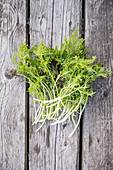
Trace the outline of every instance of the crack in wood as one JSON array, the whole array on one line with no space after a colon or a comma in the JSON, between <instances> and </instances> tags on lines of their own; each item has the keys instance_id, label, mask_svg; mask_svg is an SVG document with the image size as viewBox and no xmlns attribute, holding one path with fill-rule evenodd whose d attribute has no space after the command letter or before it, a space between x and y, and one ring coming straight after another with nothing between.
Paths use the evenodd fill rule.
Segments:
<instances>
[{"instance_id":1,"label":"crack in wood","mask_svg":"<svg viewBox=\"0 0 113 170\"><path fill-rule=\"evenodd\" d=\"M56 150L57 142L56 144L57 140L57 135L58 125L57 123L56 128L55 138L54 151L54 170L56 170L56 153L57 155Z\"/></svg>"},{"instance_id":2,"label":"crack in wood","mask_svg":"<svg viewBox=\"0 0 113 170\"><path fill-rule=\"evenodd\" d=\"M47 129L46 144L49 149L50 145L50 124Z\"/></svg>"},{"instance_id":3,"label":"crack in wood","mask_svg":"<svg viewBox=\"0 0 113 170\"><path fill-rule=\"evenodd\" d=\"M37 156L40 152L40 146L38 146L38 142L34 147L34 150L37 154Z\"/></svg>"}]
</instances>

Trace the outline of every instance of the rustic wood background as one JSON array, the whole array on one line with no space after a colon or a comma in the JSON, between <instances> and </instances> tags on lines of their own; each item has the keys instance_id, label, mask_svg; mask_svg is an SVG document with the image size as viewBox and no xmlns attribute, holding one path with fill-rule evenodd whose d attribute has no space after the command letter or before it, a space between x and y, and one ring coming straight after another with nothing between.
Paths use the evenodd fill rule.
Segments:
<instances>
[{"instance_id":1,"label":"rustic wood background","mask_svg":"<svg viewBox=\"0 0 113 170\"><path fill-rule=\"evenodd\" d=\"M89 98L86 108L79 127L71 139L68 137L73 127L72 124L68 125L65 123L51 127L48 121L39 132L35 133L37 126L31 126L34 119L34 111L31 99L26 92L27 86L23 77L13 78L8 73L14 68L14 64L12 62L12 56L18 48L21 42L27 43L31 46L38 43L42 40L51 47L53 47L57 44L59 48L60 48L65 36L70 36L77 26L78 28L78 33L85 38L86 46L90 49L89 53L89 57L92 55L96 55L99 62L103 62L105 66L112 70L113 68L113 0L0 0L0 170L62 170L113 170L113 92L113 81L112 77L113 75L112 71L107 79L99 78L93 83L93 87L96 92L93 98Z\"/></svg>"}]
</instances>

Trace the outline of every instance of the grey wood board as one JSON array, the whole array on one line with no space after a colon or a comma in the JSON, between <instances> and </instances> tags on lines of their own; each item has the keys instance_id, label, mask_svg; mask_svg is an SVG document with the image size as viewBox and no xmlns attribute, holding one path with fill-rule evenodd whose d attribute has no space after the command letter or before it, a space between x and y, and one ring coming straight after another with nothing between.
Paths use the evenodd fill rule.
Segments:
<instances>
[{"instance_id":1,"label":"grey wood board","mask_svg":"<svg viewBox=\"0 0 113 170\"><path fill-rule=\"evenodd\" d=\"M0 1L0 169L6 170L24 169L25 137L25 125L24 121L25 117L25 85L24 80L22 77L18 78L12 78L9 76L9 72L14 68L14 64L12 62L12 57L15 52L22 41L25 43L26 36L25 34L26 30L25 5L25 1L21 0L3 0L5 1Z\"/></svg>"},{"instance_id":2,"label":"grey wood board","mask_svg":"<svg viewBox=\"0 0 113 170\"><path fill-rule=\"evenodd\" d=\"M29 139L29 166L30 170L34 170L38 169L43 170L64 170L79 169L79 127L73 137L69 139L69 135L73 128L73 124L66 125L66 123L60 124L62 125L51 126L48 120L41 129L41 130L36 133L35 131L39 125L32 125L34 118L34 110L33 105L31 100L30 103L30 120L29 118L30 125L29 132L30 130ZM38 1L32 0L30 6L31 11L30 12L30 38L31 46L39 43L42 39L45 43L49 46L54 48L56 44L60 50L60 48L65 36L69 37L75 29L75 28L80 26L81 16L81 1L75 0L52 0L46 1L48 0Z\"/></svg>"},{"instance_id":3,"label":"grey wood board","mask_svg":"<svg viewBox=\"0 0 113 170\"><path fill-rule=\"evenodd\" d=\"M90 98L87 105L84 116L83 123L84 121L83 128L83 134L82 169L85 170L113 170L113 78L112 80L113 75L111 71L107 79L102 78L98 78L94 84L93 82L93 87L96 93L92 99ZM113 1L101 0L103 1L93 0L94 1L86 0L86 18L85 41L87 46L90 50L89 58L92 55L97 55L97 60L95 61L101 62L107 67L111 70L113 70Z\"/></svg>"}]
</instances>

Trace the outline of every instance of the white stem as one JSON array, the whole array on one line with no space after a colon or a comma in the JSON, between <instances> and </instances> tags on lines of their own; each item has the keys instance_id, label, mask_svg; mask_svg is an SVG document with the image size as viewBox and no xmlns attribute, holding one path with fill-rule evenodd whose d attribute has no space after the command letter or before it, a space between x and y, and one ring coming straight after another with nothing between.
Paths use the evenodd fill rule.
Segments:
<instances>
[{"instance_id":1,"label":"white stem","mask_svg":"<svg viewBox=\"0 0 113 170\"><path fill-rule=\"evenodd\" d=\"M61 100L63 98L68 97L66 96L70 96L70 94L74 93L74 91L64 96L57 98L56 98L52 100L46 100L46 101L34 98L35 101L36 99L36 101L44 103L44 104L49 103L56 102L54 101Z\"/></svg>"},{"instance_id":2,"label":"white stem","mask_svg":"<svg viewBox=\"0 0 113 170\"><path fill-rule=\"evenodd\" d=\"M46 117L41 125L35 132L39 131L45 122L46 121Z\"/></svg>"}]
</instances>

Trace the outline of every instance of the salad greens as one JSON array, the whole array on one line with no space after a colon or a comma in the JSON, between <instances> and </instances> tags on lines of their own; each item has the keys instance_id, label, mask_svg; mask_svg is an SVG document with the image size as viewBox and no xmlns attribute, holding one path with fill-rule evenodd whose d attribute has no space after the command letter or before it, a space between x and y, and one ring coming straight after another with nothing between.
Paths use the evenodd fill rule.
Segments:
<instances>
[{"instance_id":1,"label":"salad greens","mask_svg":"<svg viewBox=\"0 0 113 170\"><path fill-rule=\"evenodd\" d=\"M71 37L71 35L68 40L66 37L59 51L56 45L55 49L48 47L41 40L41 43L30 48L29 50L28 46L21 43L19 50L13 58L14 63L16 63L17 71L17 75L21 75L28 79L29 84L30 82L29 92L32 96L34 105L35 113L35 119L33 124L37 124L38 122L42 123L40 127L36 130L38 131L43 125L46 120L53 120L52 125L66 121L73 122L74 128L70 136L72 136L79 124L81 116L85 108L88 98L88 96L92 96L94 93L91 84L96 78L101 76L106 78L109 70L104 67L102 63L94 63L96 56L94 56L90 59L87 58L88 51L84 43L84 39L77 36L77 30L76 28ZM38 107L36 106L38 102Z\"/></svg>"}]
</instances>

